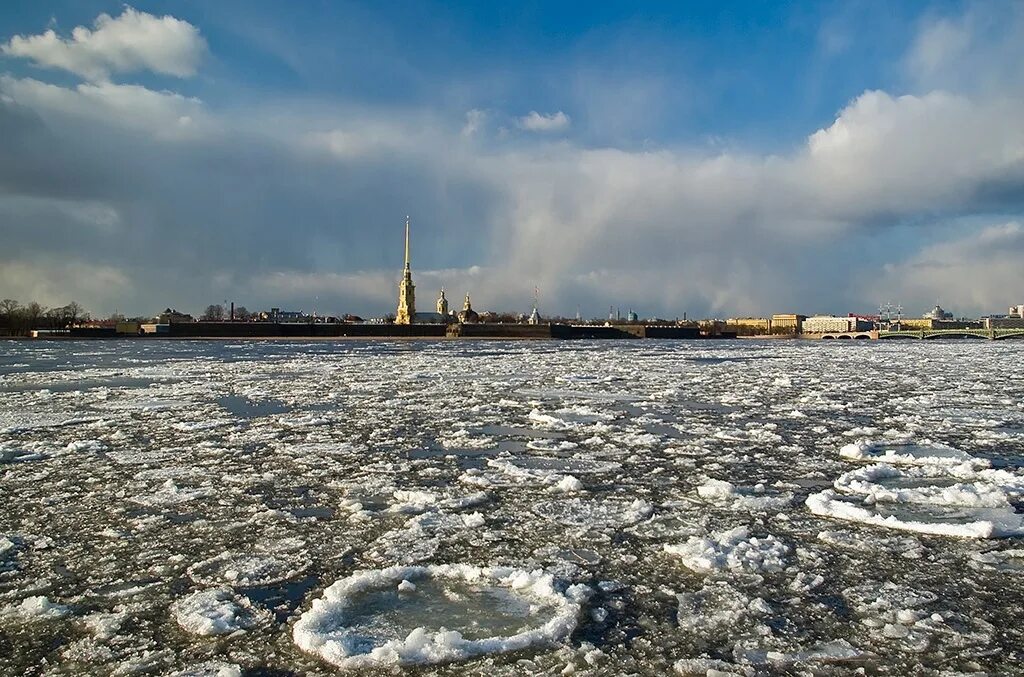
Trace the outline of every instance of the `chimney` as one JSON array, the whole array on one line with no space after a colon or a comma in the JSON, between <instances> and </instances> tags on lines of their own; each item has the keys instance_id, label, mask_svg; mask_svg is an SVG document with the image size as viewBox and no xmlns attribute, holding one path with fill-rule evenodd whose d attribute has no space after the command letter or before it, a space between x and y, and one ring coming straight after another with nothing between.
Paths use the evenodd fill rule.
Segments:
<instances>
[{"instance_id":1,"label":"chimney","mask_svg":"<svg viewBox=\"0 0 1024 677\"><path fill-rule=\"evenodd\" d=\"M233 301L232 301L230 305L230 321L234 322L235 318L235 305Z\"/></svg>"}]
</instances>

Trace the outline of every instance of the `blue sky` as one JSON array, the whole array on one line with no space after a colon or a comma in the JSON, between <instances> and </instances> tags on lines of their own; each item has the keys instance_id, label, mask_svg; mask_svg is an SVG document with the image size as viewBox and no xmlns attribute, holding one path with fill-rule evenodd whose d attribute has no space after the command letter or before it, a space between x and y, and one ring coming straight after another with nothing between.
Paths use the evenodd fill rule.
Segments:
<instances>
[{"instance_id":1,"label":"blue sky","mask_svg":"<svg viewBox=\"0 0 1024 677\"><path fill-rule=\"evenodd\" d=\"M914 308L940 302L962 313L999 312L1024 297L1024 276L1012 258L1024 248L1021 220L1024 172L1021 60L1024 55L1024 10L1016 3L747 2L743 3L462 3L95 2L5 3L0 9L0 142L9 166L0 169L0 295L57 304L74 297L95 312L149 313L171 304L193 311L229 297L252 308L277 305L379 314L391 311L400 264L400 230L405 212L414 216L414 273L425 308L443 284L454 298L470 290L483 308L527 310L536 284L548 313L601 315L611 303L659 316L868 311L889 300ZM93 32L78 40L76 26Z\"/></svg>"}]
</instances>

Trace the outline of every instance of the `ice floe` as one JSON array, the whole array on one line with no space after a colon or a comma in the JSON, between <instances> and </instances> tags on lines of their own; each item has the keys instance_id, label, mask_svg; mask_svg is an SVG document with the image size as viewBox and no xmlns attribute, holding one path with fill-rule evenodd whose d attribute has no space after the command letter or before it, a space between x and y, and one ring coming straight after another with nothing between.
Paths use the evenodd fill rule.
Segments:
<instances>
[{"instance_id":1,"label":"ice floe","mask_svg":"<svg viewBox=\"0 0 1024 677\"><path fill-rule=\"evenodd\" d=\"M1012 508L976 508L960 506L889 504L884 502L870 503L842 497L832 490L826 490L809 496L806 500L807 507L817 515L894 529L930 534L968 538L994 538L1024 535L1024 515L1016 514Z\"/></svg>"},{"instance_id":2,"label":"ice floe","mask_svg":"<svg viewBox=\"0 0 1024 677\"><path fill-rule=\"evenodd\" d=\"M52 601L46 596L38 595L25 598L19 603L0 607L0 620L14 620L24 622L44 621L62 618L71 614L71 609L66 606Z\"/></svg>"},{"instance_id":3,"label":"ice floe","mask_svg":"<svg viewBox=\"0 0 1024 677\"><path fill-rule=\"evenodd\" d=\"M841 457L852 460L883 463L894 465L960 465L967 463L981 467L987 467L991 464L987 459L977 458L961 450L945 445L924 441L920 443L892 443L880 441L861 441L843 446L839 452Z\"/></svg>"},{"instance_id":4,"label":"ice floe","mask_svg":"<svg viewBox=\"0 0 1024 677\"><path fill-rule=\"evenodd\" d=\"M705 501L717 507L732 510L758 512L775 511L783 509L791 505L794 498L793 493L766 487L763 483L748 487L739 487L722 480L710 479L696 488L697 495Z\"/></svg>"},{"instance_id":5,"label":"ice floe","mask_svg":"<svg viewBox=\"0 0 1024 677\"><path fill-rule=\"evenodd\" d=\"M685 566L699 573L713 573L726 571L758 574L768 572L777 572L785 568L791 548L771 534L761 537L751 536L748 527L741 526L732 529L714 533L704 537L695 536L680 544L664 544L664 551L680 558Z\"/></svg>"},{"instance_id":6,"label":"ice floe","mask_svg":"<svg viewBox=\"0 0 1024 677\"><path fill-rule=\"evenodd\" d=\"M252 629L270 622L270 614L265 610L255 607L248 598L238 594L227 588L217 588L195 592L174 602L171 607L171 612L178 625L189 633L203 636L224 635Z\"/></svg>"},{"instance_id":7,"label":"ice floe","mask_svg":"<svg viewBox=\"0 0 1024 677\"><path fill-rule=\"evenodd\" d=\"M459 564L392 568L358 572L331 585L294 626L293 636L297 646L344 670L377 666L427 664L462 660L479 655L521 650L532 646L548 646L564 641L575 628L587 590L581 586L560 590L550 574L506 568L484 568Z\"/></svg>"},{"instance_id":8,"label":"ice floe","mask_svg":"<svg viewBox=\"0 0 1024 677\"><path fill-rule=\"evenodd\" d=\"M1009 505L1012 499L1024 493L1024 477L1002 470L979 470L971 464L940 466L924 466L898 467L885 464L879 464L853 470L840 476L834 483L837 490L844 493L860 495L871 501L886 501L982 507L1004 507Z\"/></svg>"},{"instance_id":9,"label":"ice floe","mask_svg":"<svg viewBox=\"0 0 1024 677\"><path fill-rule=\"evenodd\" d=\"M553 500L536 502L532 508L533 512L546 519L569 526L600 529L626 526L638 522L653 513L653 506L641 499L627 500L568 498L561 498Z\"/></svg>"},{"instance_id":10,"label":"ice floe","mask_svg":"<svg viewBox=\"0 0 1024 677\"><path fill-rule=\"evenodd\" d=\"M251 551L242 553L226 551L218 555L190 566L187 571L188 575L195 582L206 585L223 585L247 587L270 585L292 579L302 574L309 566L308 557L303 553L287 553Z\"/></svg>"}]
</instances>

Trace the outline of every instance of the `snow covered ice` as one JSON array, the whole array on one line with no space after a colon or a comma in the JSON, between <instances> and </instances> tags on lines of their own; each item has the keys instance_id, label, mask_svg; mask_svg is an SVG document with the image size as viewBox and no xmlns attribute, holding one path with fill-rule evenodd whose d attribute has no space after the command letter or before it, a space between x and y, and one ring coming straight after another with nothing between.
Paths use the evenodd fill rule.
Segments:
<instances>
[{"instance_id":1,"label":"snow covered ice","mask_svg":"<svg viewBox=\"0 0 1024 677\"><path fill-rule=\"evenodd\" d=\"M606 342L39 342L0 343L0 674L327 675L350 671L450 675L591 674L686 675L1015 674L1024 658L1024 522L1024 384L1014 377L1024 351L1019 343Z\"/></svg>"}]
</instances>

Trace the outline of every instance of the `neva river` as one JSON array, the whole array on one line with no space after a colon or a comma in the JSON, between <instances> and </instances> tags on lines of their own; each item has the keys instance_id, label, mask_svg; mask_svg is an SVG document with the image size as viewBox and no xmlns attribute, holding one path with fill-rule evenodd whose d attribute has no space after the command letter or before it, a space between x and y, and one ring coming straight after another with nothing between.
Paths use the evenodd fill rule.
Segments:
<instances>
[{"instance_id":1,"label":"neva river","mask_svg":"<svg viewBox=\"0 0 1024 677\"><path fill-rule=\"evenodd\" d=\"M0 342L0 674L315 675L407 665L414 674L700 674L903 675L1020 674L1024 660L1024 526L1015 510L1024 495L1024 343L1004 342L360 342L96 342Z\"/></svg>"}]
</instances>

